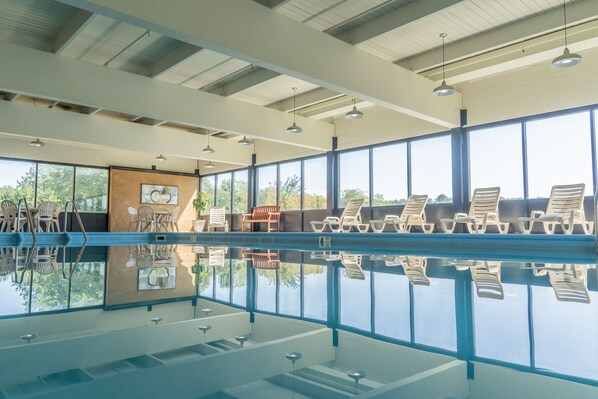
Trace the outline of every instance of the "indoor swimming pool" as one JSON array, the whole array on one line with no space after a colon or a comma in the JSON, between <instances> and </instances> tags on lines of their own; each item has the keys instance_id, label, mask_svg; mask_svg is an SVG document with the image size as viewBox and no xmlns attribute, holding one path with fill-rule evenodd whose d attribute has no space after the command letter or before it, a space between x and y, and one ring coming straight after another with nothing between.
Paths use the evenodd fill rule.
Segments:
<instances>
[{"instance_id":1,"label":"indoor swimming pool","mask_svg":"<svg viewBox=\"0 0 598 399\"><path fill-rule=\"evenodd\" d=\"M570 248L553 259L539 249L536 257L518 250L486 252L484 256L465 256L464 247L423 249L405 245L405 249L344 250L342 240L364 239L353 233L331 242L311 234L301 235L311 243L286 243L270 237L271 244L232 246L232 235L211 235L187 235L177 243L174 236L121 237L115 245L101 245L99 238L81 246L75 237L73 246L50 244L60 236L39 237L37 246L0 246L0 398L166 397L195 398L395 398L525 398L596 397L598 390L598 279L595 260L573 240Z\"/></svg>"}]
</instances>

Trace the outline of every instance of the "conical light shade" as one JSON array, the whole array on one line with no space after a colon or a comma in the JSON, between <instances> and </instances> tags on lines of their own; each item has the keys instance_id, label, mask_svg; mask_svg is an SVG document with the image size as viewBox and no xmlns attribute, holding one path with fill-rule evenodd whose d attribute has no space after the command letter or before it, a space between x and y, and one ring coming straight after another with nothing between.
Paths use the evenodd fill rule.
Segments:
<instances>
[{"instance_id":1,"label":"conical light shade","mask_svg":"<svg viewBox=\"0 0 598 399\"><path fill-rule=\"evenodd\" d=\"M154 159L161 162L168 160L167 159L167 158L161 154Z\"/></svg>"},{"instance_id":2,"label":"conical light shade","mask_svg":"<svg viewBox=\"0 0 598 399\"><path fill-rule=\"evenodd\" d=\"M213 148L212 149L208 143L207 147L205 147L202 151L202 153L215 153L215 150Z\"/></svg>"},{"instance_id":3,"label":"conical light shade","mask_svg":"<svg viewBox=\"0 0 598 399\"><path fill-rule=\"evenodd\" d=\"M38 139L34 140L35 141L30 142L30 145L36 147L45 147L46 145L47 144Z\"/></svg>"},{"instance_id":4,"label":"conical light shade","mask_svg":"<svg viewBox=\"0 0 598 399\"><path fill-rule=\"evenodd\" d=\"M210 161L207 163L206 163L204 167L208 169L212 169L216 167L215 164L214 164Z\"/></svg>"},{"instance_id":5,"label":"conical light shade","mask_svg":"<svg viewBox=\"0 0 598 399\"><path fill-rule=\"evenodd\" d=\"M583 58L578 54L574 53L570 53L569 48L565 47L563 54L555 58L552 62L552 67L558 69L567 68L575 66L580 64L583 62Z\"/></svg>"},{"instance_id":6,"label":"conical light shade","mask_svg":"<svg viewBox=\"0 0 598 399\"><path fill-rule=\"evenodd\" d=\"M251 141L246 138L248 137L244 136L243 137L240 141L239 139L238 144L240 145L247 146L251 144Z\"/></svg>"},{"instance_id":7,"label":"conical light shade","mask_svg":"<svg viewBox=\"0 0 598 399\"><path fill-rule=\"evenodd\" d=\"M297 123L293 122L294 123L285 130L288 131L286 132L295 134L302 133L302 128L295 124Z\"/></svg>"},{"instance_id":8,"label":"conical light shade","mask_svg":"<svg viewBox=\"0 0 598 399\"><path fill-rule=\"evenodd\" d=\"M438 96L448 96L453 94L457 91L456 90L455 88L447 84L445 80L443 80L440 86L436 87L433 91L433 95Z\"/></svg>"},{"instance_id":9,"label":"conical light shade","mask_svg":"<svg viewBox=\"0 0 598 399\"><path fill-rule=\"evenodd\" d=\"M357 109L355 105L354 105L353 109L346 113L345 116L348 119L360 119L364 117L364 113L358 110Z\"/></svg>"}]
</instances>

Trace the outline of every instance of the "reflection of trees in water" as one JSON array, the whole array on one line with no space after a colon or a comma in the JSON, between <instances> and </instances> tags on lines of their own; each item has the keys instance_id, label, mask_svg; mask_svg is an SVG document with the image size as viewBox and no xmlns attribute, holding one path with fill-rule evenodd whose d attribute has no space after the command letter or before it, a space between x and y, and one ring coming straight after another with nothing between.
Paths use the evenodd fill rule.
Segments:
<instances>
[{"instance_id":1,"label":"reflection of trees in water","mask_svg":"<svg viewBox=\"0 0 598 399\"><path fill-rule=\"evenodd\" d=\"M55 271L51 274L43 275L33 272L33 284L31 288L31 271L26 271L21 283L14 282L14 274L0 277L0 281L12 280L14 288L23 299L23 307L29 307L30 288L31 294L32 302L36 307L31 311L38 311L69 308L69 280L64 278L61 271ZM104 299L104 279L102 271L104 266L102 262L87 262L79 264L73 273L71 279L70 295L71 299L70 308L102 304ZM22 273L18 273L19 279Z\"/></svg>"},{"instance_id":2,"label":"reflection of trees in water","mask_svg":"<svg viewBox=\"0 0 598 399\"><path fill-rule=\"evenodd\" d=\"M220 288L229 288L231 285L231 268L226 266L224 267L212 267L200 265L199 270L199 290L203 291L209 287L212 283L213 274L216 273L216 281ZM235 288L247 286L247 262L237 259L232 259L232 287ZM206 261L205 259L201 259L201 262Z\"/></svg>"}]
</instances>

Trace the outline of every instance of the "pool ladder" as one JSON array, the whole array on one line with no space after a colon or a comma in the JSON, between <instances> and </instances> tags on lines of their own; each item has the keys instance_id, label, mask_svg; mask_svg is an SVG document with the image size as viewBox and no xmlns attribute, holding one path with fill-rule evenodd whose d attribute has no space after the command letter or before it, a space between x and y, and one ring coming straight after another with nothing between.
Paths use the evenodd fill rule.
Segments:
<instances>
[{"instance_id":1,"label":"pool ladder","mask_svg":"<svg viewBox=\"0 0 598 399\"><path fill-rule=\"evenodd\" d=\"M64 227L63 231L67 234L67 225L68 207L69 203L71 204L72 208L71 214L72 213L74 213L84 238L84 244L86 244L88 240L88 238L83 224L79 213L74 202L75 201L70 200L65 203L64 221L63 225Z\"/></svg>"},{"instance_id":2,"label":"pool ladder","mask_svg":"<svg viewBox=\"0 0 598 399\"><path fill-rule=\"evenodd\" d=\"M36 242L36 237L35 230L28 203L25 197L18 199L17 212L16 227L15 231L20 231L21 211L21 204L24 203L26 213L28 228L32 236L32 242L34 246Z\"/></svg>"}]
</instances>

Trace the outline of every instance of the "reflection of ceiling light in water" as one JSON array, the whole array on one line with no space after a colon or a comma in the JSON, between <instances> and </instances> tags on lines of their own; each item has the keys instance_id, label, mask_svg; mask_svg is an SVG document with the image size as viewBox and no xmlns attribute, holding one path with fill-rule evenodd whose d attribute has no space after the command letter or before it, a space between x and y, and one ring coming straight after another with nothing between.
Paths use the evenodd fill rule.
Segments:
<instances>
[{"instance_id":1,"label":"reflection of ceiling light in water","mask_svg":"<svg viewBox=\"0 0 598 399\"><path fill-rule=\"evenodd\" d=\"M214 165L210 160L208 163L206 163L204 167L208 169L212 169L216 167L215 163Z\"/></svg>"},{"instance_id":2,"label":"reflection of ceiling light in water","mask_svg":"<svg viewBox=\"0 0 598 399\"><path fill-rule=\"evenodd\" d=\"M293 89L293 124L285 130L289 133L295 134L302 133L302 129L300 126L296 125L295 119L296 115L296 92L297 88L293 86L292 91Z\"/></svg>"},{"instance_id":3,"label":"reflection of ceiling light in water","mask_svg":"<svg viewBox=\"0 0 598 399\"><path fill-rule=\"evenodd\" d=\"M579 54L571 53L568 48L567 31L566 5L566 0L563 1L564 25L564 31L565 47L562 55L559 56L554 59L551 64L553 68L559 69L572 67L578 65L583 62L582 58Z\"/></svg>"},{"instance_id":4,"label":"reflection of ceiling light in water","mask_svg":"<svg viewBox=\"0 0 598 399\"><path fill-rule=\"evenodd\" d=\"M240 145L247 146L251 144L251 141L246 138L248 137L244 136L243 137L240 141L239 139L238 144Z\"/></svg>"},{"instance_id":5,"label":"reflection of ceiling light in water","mask_svg":"<svg viewBox=\"0 0 598 399\"><path fill-rule=\"evenodd\" d=\"M356 109L355 100L353 97L353 109L349 111L345 114L345 117L348 119L360 119L364 117L364 113Z\"/></svg>"},{"instance_id":6,"label":"reflection of ceiling light in water","mask_svg":"<svg viewBox=\"0 0 598 399\"><path fill-rule=\"evenodd\" d=\"M36 147L45 147L46 145L47 144L38 139L35 140L30 142L30 145Z\"/></svg>"},{"instance_id":7,"label":"reflection of ceiling light in water","mask_svg":"<svg viewBox=\"0 0 598 399\"><path fill-rule=\"evenodd\" d=\"M445 33L441 33L440 36L442 39L442 84L434 89L432 94L435 96L448 96L453 94L457 91L455 88L447 84L445 80L445 37L448 35Z\"/></svg>"},{"instance_id":8,"label":"reflection of ceiling light in water","mask_svg":"<svg viewBox=\"0 0 598 399\"><path fill-rule=\"evenodd\" d=\"M155 158L158 161L162 162L167 160L167 158L161 154Z\"/></svg>"}]
</instances>

